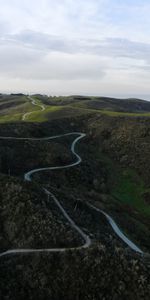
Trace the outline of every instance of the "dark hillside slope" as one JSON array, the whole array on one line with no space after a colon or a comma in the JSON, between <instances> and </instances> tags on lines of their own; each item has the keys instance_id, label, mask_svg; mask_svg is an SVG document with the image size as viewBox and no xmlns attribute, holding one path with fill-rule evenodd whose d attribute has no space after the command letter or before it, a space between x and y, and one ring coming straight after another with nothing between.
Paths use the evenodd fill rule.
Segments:
<instances>
[{"instance_id":1,"label":"dark hillside slope","mask_svg":"<svg viewBox=\"0 0 150 300\"><path fill-rule=\"evenodd\" d=\"M27 101L26 96L21 94L11 95L7 95L4 94L0 95L0 115L5 114L9 114L7 113L11 112L11 108L13 110L14 108L14 110L18 109L19 110L21 106L25 104Z\"/></svg>"},{"instance_id":2,"label":"dark hillside slope","mask_svg":"<svg viewBox=\"0 0 150 300\"><path fill-rule=\"evenodd\" d=\"M80 107L92 109L107 110L119 112L127 112L131 113L146 112L150 112L150 102L138 99L119 99L104 97L93 97L93 98L86 100L82 101L80 98L80 103L78 99L78 104Z\"/></svg>"},{"instance_id":3,"label":"dark hillside slope","mask_svg":"<svg viewBox=\"0 0 150 300\"><path fill-rule=\"evenodd\" d=\"M75 159L69 148L75 137L61 138L49 141L13 140L0 140L0 173L0 201L0 246L1 252L8 249L34 247L38 248L69 247L81 245L82 241L54 204L52 198L43 194L42 186L53 192L65 209L75 222L92 239L92 244L88 249L70 250L63 253L35 253L23 255L16 254L0 257L0 300L7 300L106 300L150 300L150 235L150 201L150 118L116 114L115 116L93 111L87 112L85 107L85 115L69 114L69 105L79 105L101 100L93 98L89 99L82 99L78 96L65 107L65 97L48 100L44 95L40 102L57 101L62 101L64 107L63 111L58 111L54 121L48 114L48 122L35 123L31 122L9 122L0 125L0 136L29 137L45 137L77 131L86 133L86 137L76 145L76 151L84 161L74 168L40 172L32 176L33 182L24 182L23 173L38 167L57 166L69 164ZM87 206L87 201L106 212L114 219L126 236L144 251L144 255L137 254L128 247L114 232L104 216L100 213L92 210ZM113 99L109 103L113 110L115 104ZM125 109L118 103L118 109ZM109 104L105 98L104 105Z\"/></svg>"},{"instance_id":4,"label":"dark hillside slope","mask_svg":"<svg viewBox=\"0 0 150 300\"><path fill-rule=\"evenodd\" d=\"M104 115L96 115L88 119L87 126L89 132L90 130L90 139L93 139L97 143L104 153L108 153L108 154L122 165L131 167L135 168L138 173L144 178L145 182L149 183L150 175L150 155L149 157L150 149L150 118L134 117L117 117L117 118Z\"/></svg>"},{"instance_id":5,"label":"dark hillside slope","mask_svg":"<svg viewBox=\"0 0 150 300\"><path fill-rule=\"evenodd\" d=\"M136 256L132 257L126 254L120 249L116 248L113 252L108 244L108 246L100 245L83 252L83 251L63 253L50 254L23 256L16 256L9 258L0 261L0 266L1 270L0 275L0 292L1 300L24 300L28 299L33 300L78 300L100 300L104 299L109 300L136 300L149 300L150 293L149 276L149 267L148 263L143 264L143 261Z\"/></svg>"},{"instance_id":6,"label":"dark hillside slope","mask_svg":"<svg viewBox=\"0 0 150 300\"><path fill-rule=\"evenodd\" d=\"M68 96L53 96L55 97L51 96L50 97L36 94L38 95L34 95L35 98L41 100L44 104L49 105L54 105L58 106L60 105L62 106L69 105L82 108L113 111L118 112L139 113L150 112L150 101L146 101L144 100L131 98L127 99L123 99L106 97L100 97L80 96L76 95Z\"/></svg>"}]
</instances>

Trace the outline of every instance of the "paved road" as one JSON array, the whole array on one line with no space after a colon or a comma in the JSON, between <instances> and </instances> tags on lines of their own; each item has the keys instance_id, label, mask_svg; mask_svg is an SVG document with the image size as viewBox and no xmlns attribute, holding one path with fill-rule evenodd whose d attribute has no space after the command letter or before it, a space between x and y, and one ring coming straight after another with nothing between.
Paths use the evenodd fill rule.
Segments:
<instances>
[{"instance_id":1,"label":"paved road","mask_svg":"<svg viewBox=\"0 0 150 300\"><path fill-rule=\"evenodd\" d=\"M111 217L106 213L102 210L97 208L97 207L94 206L89 203L86 203L90 208L95 210L104 215L114 231L120 239L122 239L130 248L136 252L141 253L139 254L143 254L143 251L138 247L130 240L126 237L118 226L112 218L113 217Z\"/></svg>"},{"instance_id":2,"label":"paved road","mask_svg":"<svg viewBox=\"0 0 150 300\"><path fill-rule=\"evenodd\" d=\"M24 254L42 252L63 252L69 250L75 250L84 248L88 248L91 244L91 240L89 236L83 232L81 228L75 224L75 223L62 206L54 194L53 194L49 191L43 187L43 191L47 194L48 197L52 197L52 198L61 211L64 216L73 228L73 229L79 233L84 242L84 244L78 247L66 248L57 248L37 249L14 249L8 250L2 253L0 253L0 257L7 256L5 255ZM71 146L71 150L75 157L75 161L71 164L63 166L59 166L43 168L35 169L28 172L24 174L24 179L28 181L31 181L31 177L34 173L41 172L47 170L61 169L68 168L78 165L82 160L80 156L75 152L75 146L77 142L85 136L86 135L81 133L77 133L73 132L75 133L70 133L62 135L57 135L52 137L42 138L26 138L4 137L0 137L0 139L23 140L35 140L44 141L52 139L55 139L64 136L77 135Z\"/></svg>"},{"instance_id":3,"label":"paved road","mask_svg":"<svg viewBox=\"0 0 150 300\"><path fill-rule=\"evenodd\" d=\"M28 96L28 99L32 101L31 102L34 106L38 106L40 109L40 111L44 111L45 110L45 106L38 103L37 102L37 101L30 96ZM29 116L30 115L35 112L38 112L36 111L30 111L32 112L28 112L24 114L23 113L22 120L23 121L25 121Z\"/></svg>"},{"instance_id":4,"label":"paved road","mask_svg":"<svg viewBox=\"0 0 150 300\"><path fill-rule=\"evenodd\" d=\"M78 247L68 248L58 248L36 249L14 249L6 251L0 254L0 257L7 256L5 255L24 254L40 252L62 252L70 250L75 250L84 248L88 248L91 244L91 240L89 236L83 232L81 228L79 228L65 210L57 199L54 194L53 194L49 191L47 189L43 188L44 192L46 193L48 197L52 197L55 203L59 208L62 213L67 220L74 229L82 238L84 242L84 244ZM41 141L45 141L62 137L73 135L77 136L74 140L71 145L71 151L73 154L75 158L74 162L70 164L62 166L55 166L44 168L38 168L25 173L24 178L25 180L30 181L32 180L32 175L38 172L43 172L43 171L59 169L64 169L76 166L77 165L82 161L81 157L76 153L75 148L76 144L80 140L85 137L85 134L78 132L71 132L73 133L69 133L61 135L57 135L52 137L38 138L26 138L4 137L0 137L0 139L23 140ZM134 251L139 252L137 253L143 254L142 250L137 247L134 243L125 236L121 230L110 216L103 211L88 203L87 204L90 208L98 211L99 213L104 215L112 228L117 235Z\"/></svg>"}]
</instances>

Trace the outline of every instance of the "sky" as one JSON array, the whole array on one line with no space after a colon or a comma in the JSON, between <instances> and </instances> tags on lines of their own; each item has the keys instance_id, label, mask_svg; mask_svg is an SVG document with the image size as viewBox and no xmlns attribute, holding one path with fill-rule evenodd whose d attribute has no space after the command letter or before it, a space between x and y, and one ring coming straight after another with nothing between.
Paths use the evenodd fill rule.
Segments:
<instances>
[{"instance_id":1,"label":"sky","mask_svg":"<svg viewBox=\"0 0 150 300\"><path fill-rule=\"evenodd\" d=\"M99 95L125 97L141 97L150 100L150 0L32 0L0 0L0 92L10 93L14 92L33 93L42 93L50 95L68 95L72 94L91 95Z\"/></svg>"}]
</instances>

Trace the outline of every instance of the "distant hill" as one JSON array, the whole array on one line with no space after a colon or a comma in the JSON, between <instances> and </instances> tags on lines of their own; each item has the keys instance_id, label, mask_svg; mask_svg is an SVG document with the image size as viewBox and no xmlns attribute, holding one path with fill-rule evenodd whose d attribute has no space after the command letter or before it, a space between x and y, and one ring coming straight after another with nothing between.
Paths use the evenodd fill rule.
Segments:
<instances>
[{"instance_id":1,"label":"distant hill","mask_svg":"<svg viewBox=\"0 0 150 300\"><path fill-rule=\"evenodd\" d=\"M78 95L64 96L50 96L50 97L43 95L33 95L38 99L39 99L46 105L50 105L63 106L72 104L70 106L86 109L114 111L117 112L138 113L143 113L150 112L150 102L145 100L133 98L123 99L107 97L103 97L83 96Z\"/></svg>"},{"instance_id":2,"label":"distant hill","mask_svg":"<svg viewBox=\"0 0 150 300\"><path fill-rule=\"evenodd\" d=\"M78 106L87 108L91 109L106 110L121 112L130 112L134 113L143 112L150 112L150 102L144 100L131 98L127 99L121 99L105 97L85 97L73 96L73 97L75 101L79 101L78 104Z\"/></svg>"},{"instance_id":3,"label":"distant hill","mask_svg":"<svg viewBox=\"0 0 150 300\"><path fill-rule=\"evenodd\" d=\"M44 95L36 94L32 96L40 100L43 104L47 105L62 106L70 105L73 107L83 108L84 109L113 111L117 112L138 113L145 113L150 112L150 101L148 101L140 99L133 98L123 99L107 97L103 97L83 96L79 95L63 96L50 96ZM8 95L4 94L0 94L0 101L1 109L2 111L2 107L9 107L24 103L27 99L26 95L20 94L12 94Z\"/></svg>"}]
</instances>

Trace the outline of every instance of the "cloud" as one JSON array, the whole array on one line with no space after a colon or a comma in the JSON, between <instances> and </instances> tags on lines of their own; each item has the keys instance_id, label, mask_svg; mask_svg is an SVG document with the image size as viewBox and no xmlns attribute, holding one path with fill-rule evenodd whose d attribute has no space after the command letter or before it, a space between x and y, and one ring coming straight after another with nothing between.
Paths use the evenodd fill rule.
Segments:
<instances>
[{"instance_id":1,"label":"cloud","mask_svg":"<svg viewBox=\"0 0 150 300\"><path fill-rule=\"evenodd\" d=\"M21 47L25 49L29 48L36 52L38 51L42 53L42 50L46 54L53 52L57 52L69 54L82 54L95 55L95 57L108 57L118 59L118 58L131 59L136 61L139 60L141 66L141 61L149 63L150 61L150 43L136 42L128 39L120 38L106 38L100 39L84 38L80 39L66 38L66 37L47 34L41 32L37 32L29 30L25 30L15 34L7 35L1 40L1 44L6 45L9 43L9 46L16 47Z\"/></svg>"},{"instance_id":2,"label":"cloud","mask_svg":"<svg viewBox=\"0 0 150 300\"><path fill-rule=\"evenodd\" d=\"M8 41L13 44L16 43L16 44L20 44L25 47L29 47L33 49L35 49L42 50L46 52L51 51L55 51L69 53L74 52L75 41L59 36L47 34L40 32L33 31L29 30L25 30L15 34L9 34L5 36L6 41Z\"/></svg>"},{"instance_id":3,"label":"cloud","mask_svg":"<svg viewBox=\"0 0 150 300\"><path fill-rule=\"evenodd\" d=\"M77 38L79 39L74 38L52 35L30 30L25 30L15 34L8 34L3 37L3 41L21 44L27 47L38 49L42 49L46 51L55 51L69 53L87 52L87 53L99 55L106 55L115 57L117 56L137 58L145 58L145 57L149 59L150 55L150 43L138 42L124 38L99 38L95 39L91 38Z\"/></svg>"},{"instance_id":4,"label":"cloud","mask_svg":"<svg viewBox=\"0 0 150 300\"><path fill-rule=\"evenodd\" d=\"M149 72L150 54L150 44L135 42L125 39L116 38L96 39L71 39L28 30L15 34L7 34L2 38L0 40L0 63L1 67L0 71L0 75L5 77L32 80L86 80L100 80L116 71L117 69L118 77L123 71L126 78L126 72L130 77L129 72L138 76L141 71Z\"/></svg>"},{"instance_id":5,"label":"cloud","mask_svg":"<svg viewBox=\"0 0 150 300\"><path fill-rule=\"evenodd\" d=\"M133 88L138 90L140 85L143 90L149 88L148 83L150 67L150 24L149 13L150 5L148 0L128 0L124 1L116 0L58 0L54 1L50 0L25 0L6 0L4 1L0 0L1 9L0 14L0 63L1 87L5 80L7 85L8 80L21 87L28 83L31 88L31 81L35 90L34 85L43 87L53 85L57 88L57 83L61 86L62 90L68 90L68 83L73 90L80 88L82 91L90 87L91 91L96 90L102 90L102 86L113 91L119 88L125 91L128 85L131 90L131 81Z\"/></svg>"},{"instance_id":6,"label":"cloud","mask_svg":"<svg viewBox=\"0 0 150 300\"><path fill-rule=\"evenodd\" d=\"M86 79L90 78L92 80L97 78L101 78L105 75L104 68L105 66L103 60L98 57L94 55L86 54L78 53L80 54L72 54L61 52L56 51L58 44L54 46L54 42L51 51L43 51L36 49L35 44L33 48L29 47L26 47L22 44L17 44L13 42L7 41L7 45L6 43L1 44L0 51L0 74L6 77L43 80L66 79L76 80L77 79Z\"/></svg>"}]
</instances>

